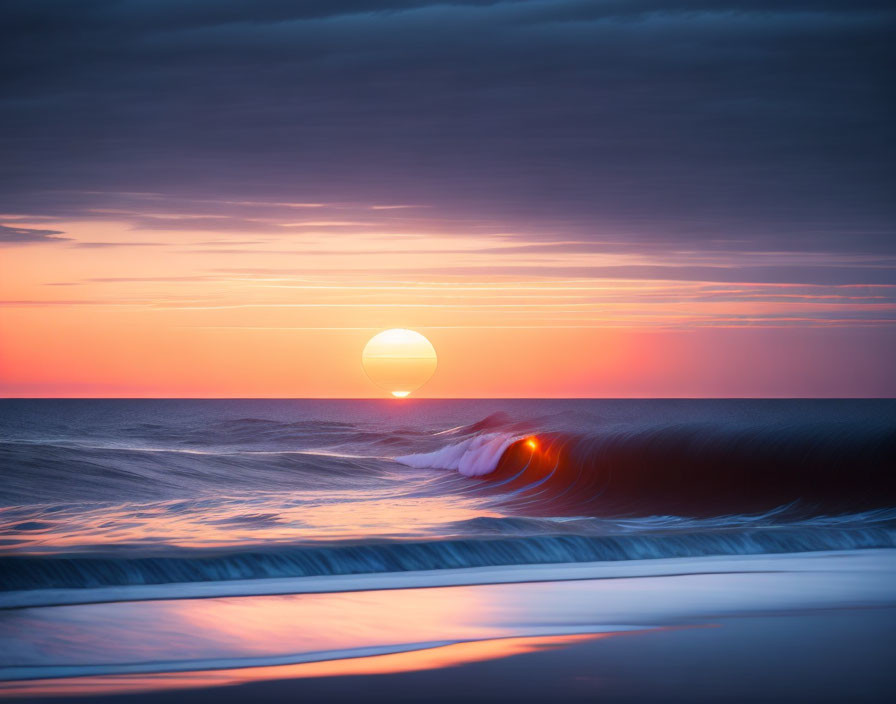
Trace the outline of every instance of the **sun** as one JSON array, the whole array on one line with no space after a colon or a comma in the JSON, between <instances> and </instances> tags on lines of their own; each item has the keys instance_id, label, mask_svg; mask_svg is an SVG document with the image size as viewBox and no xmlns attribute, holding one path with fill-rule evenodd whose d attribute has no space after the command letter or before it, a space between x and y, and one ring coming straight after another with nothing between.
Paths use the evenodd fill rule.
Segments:
<instances>
[{"instance_id":1,"label":"sun","mask_svg":"<svg viewBox=\"0 0 896 704\"><path fill-rule=\"evenodd\" d=\"M362 365L365 372L374 384L388 391L394 396L400 398L406 397L427 382L436 370L437 364L437 356L434 348L428 339L418 332L406 329L389 329L376 335L368 341L362 353Z\"/></svg>"}]
</instances>

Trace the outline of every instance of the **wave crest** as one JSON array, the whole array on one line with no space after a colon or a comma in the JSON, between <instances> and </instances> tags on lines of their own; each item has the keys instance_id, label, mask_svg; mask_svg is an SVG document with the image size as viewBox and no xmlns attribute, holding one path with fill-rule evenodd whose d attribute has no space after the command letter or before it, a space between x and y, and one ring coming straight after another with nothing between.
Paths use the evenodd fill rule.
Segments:
<instances>
[{"instance_id":1,"label":"wave crest","mask_svg":"<svg viewBox=\"0 0 896 704\"><path fill-rule=\"evenodd\" d=\"M482 435L477 435L428 453L411 454L394 458L398 462L410 467L455 470L466 476L483 476L494 471L508 447L522 438L518 435L503 433L490 433Z\"/></svg>"},{"instance_id":2,"label":"wave crest","mask_svg":"<svg viewBox=\"0 0 896 704\"><path fill-rule=\"evenodd\" d=\"M496 493L503 506L527 516L648 516L655 515L708 516L763 513L782 506L793 505L792 516L854 513L896 505L896 429L889 424L815 423L802 425L732 424L720 423L661 425L586 433L535 433L537 443L523 442L530 434L492 432L474 436L432 452L395 458L412 467L454 469L466 476L487 480L481 489Z\"/></svg>"},{"instance_id":3,"label":"wave crest","mask_svg":"<svg viewBox=\"0 0 896 704\"><path fill-rule=\"evenodd\" d=\"M718 555L745 555L896 547L896 531L886 523L859 528L766 527L754 530L659 534L587 536L569 535L458 539L430 541L333 544L326 546L300 546L221 553L182 551L171 556L121 557L76 554L45 556L0 556L0 592L39 589L86 589L113 586L185 583L413 571L512 565L613 561Z\"/></svg>"}]
</instances>

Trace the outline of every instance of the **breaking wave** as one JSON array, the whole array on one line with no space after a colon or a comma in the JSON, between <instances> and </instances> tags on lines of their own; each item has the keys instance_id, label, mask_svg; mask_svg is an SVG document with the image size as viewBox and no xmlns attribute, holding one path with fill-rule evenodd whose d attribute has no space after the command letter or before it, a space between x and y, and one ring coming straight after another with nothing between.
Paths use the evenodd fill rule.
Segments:
<instances>
[{"instance_id":1,"label":"breaking wave","mask_svg":"<svg viewBox=\"0 0 896 704\"><path fill-rule=\"evenodd\" d=\"M513 435L498 433L472 436L458 443L451 444L432 452L395 457L395 461L410 467L422 468L453 469L466 476L481 476L493 472L507 449L520 438Z\"/></svg>"},{"instance_id":2,"label":"breaking wave","mask_svg":"<svg viewBox=\"0 0 896 704\"><path fill-rule=\"evenodd\" d=\"M0 557L0 591L43 589L83 588L360 574L512 565L632 560L723 555L746 555L896 547L896 530L888 523L857 528L767 527L750 530L654 534L596 535L551 535L505 538L487 538L288 547L215 553L186 551L171 556L121 557L86 555L16 556Z\"/></svg>"},{"instance_id":3,"label":"breaking wave","mask_svg":"<svg viewBox=\"0 0 896 704\"><path fill-rule=\"evenodd\" d=\"M411 467L449 469L487 482L485 489L503 494L503 505L529 515L647 516L661 514L704 516L765 512L787 504L804 516L856 512L896 505L896 431L889 425L871 426L817 425L781 427L765 425L743 426L679 424L583 434L551 433L524 435L517 433L490 433L473 436L431 452L399 457L395 460Z\"/></svg>"},{"instance_id":4,"label":"breaking wave","mask_svg":"<svg viewBox=\"0 0 896 704\"><path fill-rule=\"evenodd\" d=\"M8 402L0 420L0 591L151 585L498 566L896 547L896 404L888 402L499 402L513 412L489 413L498 402L463 401L394 406L360 402Z\"/></svg>"}]
</instances>

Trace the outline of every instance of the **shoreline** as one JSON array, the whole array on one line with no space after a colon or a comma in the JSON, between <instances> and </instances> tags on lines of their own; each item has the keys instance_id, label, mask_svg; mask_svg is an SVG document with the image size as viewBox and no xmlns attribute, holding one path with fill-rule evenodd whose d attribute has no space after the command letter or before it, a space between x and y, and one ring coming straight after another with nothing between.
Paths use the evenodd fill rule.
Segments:
<instances>
[{"instance_id":1,"label":"shoreline","mask_svg":"<svg viewBox=\"0 0 896 704\"><path fill-rule=\"evenodd\" d=\"M881 648L896 626L896 608L884 608L721 619L713 623L559 639L549 637L505 640L511 647L499 652L489 651L489 642L471 644L483 647L480 652L456 653L449 646L406 653L292 666L220 670L207 672L20 682L0 690L0 700L36 704L58 704L99 701L105 704L152 704L173 699L188 704L253 701L258 704L291 700L343 702L494 701L541 702L553 699L569 702L697 702L738 701L889 702L896 680L892 665L893 648Z\"/></svg>"},{"instance_id":2,"label":"shoreline","mask_svg":"<svg viewBox=\"0 0 896 704\"><path fill-rule=\"evenodd\" d=\"M473 669L492 673L469 675L469 686L496 686L523 662L535 663L511 688L514 700L527 701L544 686L568 686L603 670L605 657L630 670L638 667L674 680L665 663L687 646L697 662L729 652L744 688L756 677L792 678L790 669L781 664L762 674L748 672L783 640L796 639L805 653L782 653L797 668L836 669L860 649L870 650L865 667L870 682L887 682L895 644L887 635L896 629L896 550L776 556L743 560L705 558L691 561L691 573L670 573L672 565L647 559L623 576L527 582L404 587L389 589L120 602L8 609L0 621L0 649L7 664L0 668L1 698L104 696L110 701L147 701L189 691L190 702L208 698L237 701L265 691L282 698L284 686L341 701L351 700L341 688L354 681L369 681L385 691L413 678L417 701ZM617 693L623 698L643 687L633 672ZM654 654L627 653L633 640ZM617 564L579 566L594 573ZM811 653L823 641L826 654ZM552 566L537 566L546 578ZM838 689L829 682L821 693ZM654 574L633 574L652 567Z\"/></svg>"},{"instance_id":3,"label":"shoreline","mask_svg":"<svg viewBox=\"0 0 896 704\"><path fill-rule=\"evenodd\" d=\"M856 550L816 551L812 552L705 556L573 563L549 563L411 571L262 579L118 586L83 589L49 589L0 592L0 611L27 608L144 601L165 601L169 600L335 593L485 585L682 576L701 574L749 573L779 568L783 559L794 558L789 565L788 570L813 570L822 561L838 558L852 559L857 556L879 556L884 563L896 559L896 548L869 548Z\"/></svg>"}]
</instances>

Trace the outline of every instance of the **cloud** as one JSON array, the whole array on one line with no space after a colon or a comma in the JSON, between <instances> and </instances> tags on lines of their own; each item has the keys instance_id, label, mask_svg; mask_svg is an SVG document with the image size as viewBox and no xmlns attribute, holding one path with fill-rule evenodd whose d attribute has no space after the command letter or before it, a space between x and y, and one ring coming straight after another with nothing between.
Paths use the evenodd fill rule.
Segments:
<instances>
[{"instance_id":1,"label":"cloud","mask_svg":"<svg viewBox=\"0 0 896 704\"><path fill-rule=\"evenodd\" d=\"M23 227L9 226L0 224L0 245L9 244L26 244L37 243L58 242L70 240L70 238L62 237L63 231L47 230Z\"/></svg>"},{"instance_id":2,"label":"cloud","mask_svg":"<svg viewBox=\"0 0 896 704\"><path fill-rule=\"evenodd\" d=\"M7 136L8 157L0 167L0 206L44 213L77 210L84 191L165 192L199 200L320 206L337 202L380 204L427 203L426 216L500 223L532 240L623 239L645 247L702 247L708 242L746 243L745 249L896 251L893 115L888 66L896 62L896 8L883 1L693 0L454 2L395 0L211 2L176 3L172 0L83 0L76 8L45 0L9 0L0 9L0 58L7 70L0 82L0 132ZM140 227L163 228L172 224L147 218ZM192 227L220 228L214 217ZM233 228L266 227L241 221Z\"/></svg>"},{"instance_id":3,"label":"cloud","mask_svg":"<svg viewBox=\"0 0 896 704\"><path fill-rule=\"evenodd\" d=\"M152 247L163 246L169 243L159 242L142 242L122 241L118 242L106 241L80 241L70 245L75 248L96 249L131 247Z\"/></svg>"},{"instance_id":4,"label":"cloud","mask_svg":"<svg viewBox=\"0 0 896 704\"><path fill-rule=\"evenodd\" d=\"M526 277L534 280L551 278L570 279L700 282L715 283L792 284L815 286L896 286L896 267L835 266L827 265L810 266L788 265L782 266L768 265L764 266L636 265L593 266L589 265L506 265L487 262L473 266L391 267L368 267L365 272L404 278L406 280L427 280L436 277L489 277L498 281L502 277ZM288 268L264 267L225 268L213 270L222 273L253 275L275 275L346 274L345 269L308 266Z\"/></svg>"},{"instance_id":5,"label":"cloud","mask_svg":"<svg viewBox=\"0 0 896 704\"><path fill-rule=\"evenodd\" d=\"M85 279L85 281L95 283L173 283L196 282L213 281L221 278L208 275L189 275L185 276L166 276L144 277L96 277Z\"/></svg>"}]
</instances>

